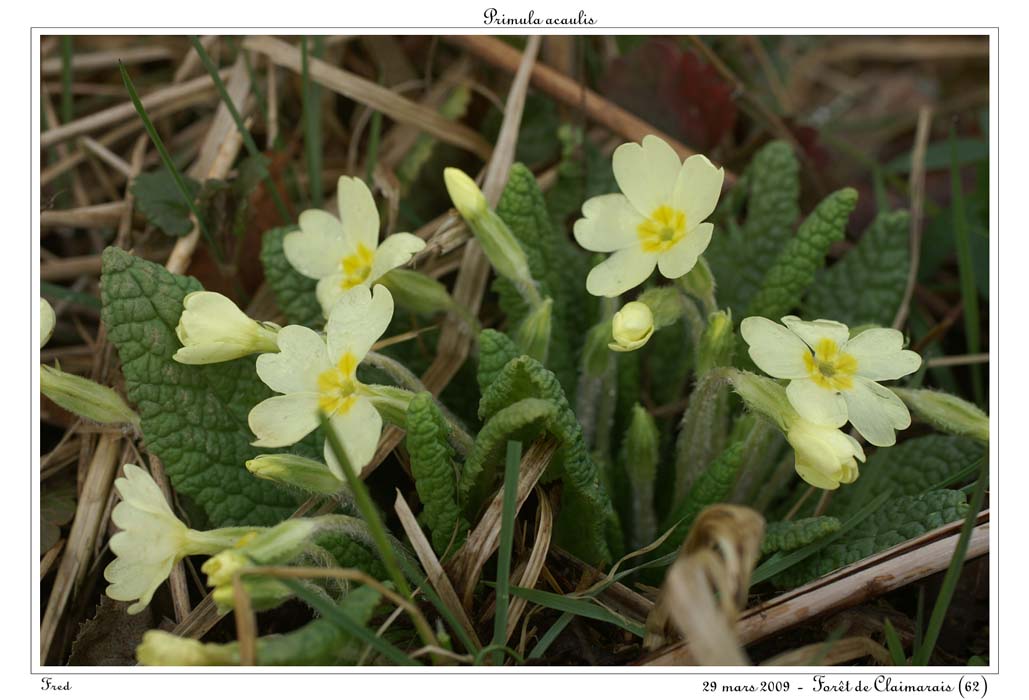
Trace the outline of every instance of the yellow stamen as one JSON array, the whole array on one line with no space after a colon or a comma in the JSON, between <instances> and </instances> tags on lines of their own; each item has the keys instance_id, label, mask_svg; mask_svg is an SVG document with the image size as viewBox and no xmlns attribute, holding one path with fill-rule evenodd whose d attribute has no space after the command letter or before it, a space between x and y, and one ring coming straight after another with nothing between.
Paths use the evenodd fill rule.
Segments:
<instances>
[{"instance_id":1,"label":"yellow stamen","mask_svg":"<svg viewBox=\"0 0 1029 700\"><path fill-rule=\"evenodd\" d=\"M686 213L663 204L654 210L648 219L637 227L637 232L643 251L651 253L657 253L666 252L686 236Z\"/></svg>"},{"instance_id":2,"label":"yellow stamen","mask_svg":"<svg viewBox=\"0 0 1029 700\"><path fill-rule=\"evenodd\" d=\"M344 289L348 289L365 283L370 273L374 258L374 251L359 243L355 253L343 258L339 264L344 276L340 286Z\"/></svg>"},{"instance_id":3,"label":"yellow stamen","mask_svg":"<svg viewBox=\"0 0 1029 700\"><path fill-rule=\"evenodd\" d=\"M319 407L328 415L344 414L352 407L356 400L356 394L361 384L356 378L357 361L353 353L347 352L342 357L337 366L325 371L319 375L317 382L319 393Z\"/></svg>"},{"instance_id":4,"label":"yellow stamen","mask_svg":"<svg viewBox=\"0 0 1029 700\"><path fill-rule=\"evenodd\" d=\"M858 365L857 360L851 355L841 351L835 342L828 338L822 338L816 345L814 355L806 351L803 356L803 361L811 379L819 386L836 391L848 390L853 387L853 376L856 372Z\"/></svg>"}]
</instances>

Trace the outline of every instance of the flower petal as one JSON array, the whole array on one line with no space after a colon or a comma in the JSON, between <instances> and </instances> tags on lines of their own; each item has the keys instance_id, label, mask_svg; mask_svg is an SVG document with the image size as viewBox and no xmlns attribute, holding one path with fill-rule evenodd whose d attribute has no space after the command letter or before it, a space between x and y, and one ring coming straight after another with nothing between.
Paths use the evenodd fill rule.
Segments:
<instances>
[{"instance_id":1,"label":"flower petal","mask_svg":"<svg viewBox=\"0 0 1029 700\"><path fill-rule=\"evenodd\" d=\"M814 487L826 490L836 490L840 484L840 477L844 475L842 467L838 470L829 474L821 471L816 467L797 461L795 465L795 469L798 474L805 482Z\"/></svg>"},{"instance_id":2,"label":"flower petal","mask_svg":"<svg viewBox=\"0 0 1029 700\"><path fill-rule=\"evenodd\" d=\"M389 271L406 264L417 253L425 248L425 241L417 236L409 233L397 233L387 237L375 251L371 271L366 281L367 284L371 284Z\"/></svg>"},{"instance_id":3,"label":"flower petal","mask_svg":"<svg viewBox=\"0 0 1029 700\"><path fill-rule=\"evenodd\" d=\"M820 319L808 322L802 320L795 316L786 316L781 319L783 323L809 346L814 349L822 338L828 338L835 342L838 348L842 348L847 343L849 336L849 328L843 324L835 321Z\"/></svg>"},{"instance_id":4,"label":"flower petal","mask_svg":"<svg viewBox=\"0 0 1029 700\"><path fill-rule=\"evenodd\" d=\"M578 219L573 225L573 233L578 244L587 250L598 252L612 252L638 244L637 227L645 220L623 194L616 193L597 196L589 199L582 206L583 218Z\"/></svg>"},{"instance_id":5,"label":"flower petal","mask_svg":"<svg viewBox=\"0 0 1029 700\"><path fill-rule=\"evenodd\" d=\"M169 575L174 564L173 558L152 562L116 558L104 569L104 576L110 583L105 592L109 598L125 602L138 600L127 608L128 614L135 614L145 609L150 602L155 591Z\"/></svg>"},{"instance_id":6,"label":"flower petal","mask_svg":"<svg viewBox=\"0 0 1029 700\"><path fill-rule=\"evenodd\" d=\"M644 217L649 217L657 207L669 203L681 168L681 162L675 151L664 140L652 135L646 135L642 141L642 146L635 143L624 143L616 149L613 155L613 172L619 187L636 210Z\"/></svg>"},{"instance_id":7,"label":"flower petal","mask_svg":"<svg viewBox=\"0 0 1029 700\"><path fill-rule=\"evenodd\" d=\"M903 335L899 330L882 328L873 328L864 331L849 341L843 349L857 360L857 375L872 380L894 380L917 371L921 365L922 359L918 353L903 349Z\"/></svg>"},{"instance_id":8,"label":"flower petal","mask_svg":"<svg viewBox=\"0 0 1029 700\"><path fill-rule=\"evenodd\" d=\"M331 418L331 424L342 445L348 459L356 474L373 459L382 430L382 418L370 401L362 396L356 396L354 402L347 411L334 414ZM324 454L326 463L340 478L344 478L342 467L337 460L328 440L325 441Z\"/></svg>"},{"instance_id":9,"label":"flower petal","mask_svg":"<svg viewBox=\"0 0 1029 700\"><path fill-rule=\"evenodd\" d=\"M804 357L810 355L810 350L800 338L783 326L763 317L754 316L743 319L740 328L741 334L749 346L749 355L761 370L773 377L785 379L796 379L808 377L808 372L804 363Z\"/></svg>"},{"instance_id":10,"label":"flower petal","mask_svg":"<svg viewBox=\"0 0 1029 700\"><path fill-rule=\"evenodd\" d=\"M669 250L658 254L658 267L662 275L669 279L676 279L686 274L695 266L700 255L705 251L709 244L713 233L713 223L702 223L694 228L680 241Z\"/></svg>"},{"instance_id":11,"label":"flower petal","mask_svg":"<svg viewBox=\"0 0 1029 700\"><path fill-rule=\"evenodd\" d=\"M297 271L310 278L318 279L339 270L340 261L347 249L343 241L342 227L338 219L321 210L306 210L300 214L299 220L300 230L289 233L283 238L283 250L286 258Z\"/></svg>"},{"instance_id":12,"label":"flower petal","mask_svg":"<svg viewBox=\"0 0 1029 700\"><path fill-rule=\"evenodd\" d=\"M344 353L351 352L359 363L364 358L370 348L384 333L392 318L394 307L393 299L388 289L381 285L375 285L374 292L362 285L345 291L330 311L326 327L329 354L331 361L336 362Z\"/></svg>"},{"instance_id":13,"label":"flower petal","mask_svg":"<svg viewBox=\"0 0 1029 700\"><path fill-rule=\"evenodd\" d=\"M640 247L635 246L615 252L604 261L592 269L588 275L586 283L587 292L596 296L614 297L640 284L648 278L657 264L657 255L643 251Z\"/></svg>"},{"instance_id":14,"label":"flower petal","mask_svg":"<svg viewBox=\"0 0 1029 700\"><path fill-rule=\"evenodd\" d=\"M794 379L788 386L786 391L788 399L793 407L804 419L823 426L839 427L846 423L848 415L847 402L835 391L821 387L811 379Z\"/></svg>"},{"instance_id":15,"label":"flower petal","mask_svg":"<svg viewBox=\"0 0 1029 700\"><path fill-rule=\"evenodd\" d=\"M341 273L330 275L319 280L316 286L316 297L323 310L323 314L327 317L329 313L340 298L346 291L343 286L343 282L346 277Z\"/></svg>"},{"instance_id":16,"label":"flower petal","mask_svg":"<svg viewBox=\"0 0 1029 700\"><path fill-rule=\"evenodd\" d=\"M343 236L349 250L356 249L359 244L364 244L369 250L374 250L377 246L380 222L378 211L371 193L363 181L355 177L340 176L337 187L337 196Z\"/></svg>"},{"instance_id":17,"label":"flower petal","mask_svg":"<svg viewBox=\"0 0 1029 700\"><path fill-rule=\"evenodd\" d=\"M330 368L331 364L327 352L325 342L317 332L304 326L292 325L284 327L279 333L278 338L279 352L262 354L256 360L256 370L262 381L274 391L284 394L311 392L318 392L317 377Z\"/></svg>"},{"instance_id":18,"label":"flower petal","mask_svg":"<svg viewBox=\"0 0 1029 700\"><path fill-rule=\"evenodd\" d=\"M315 393L292 393L286 395L272 397L263 401L255 406L248 415L248 425L258 439L250 444L260 447L283 447L296 444L319 425L318 406L319 395Z\"/></svg>"},{"instance_id":19,"label":"flower petal","mask_svg":"<svg viewBox=\"0 0 1029 700\"><path fill-rule=\"evenodd\" d=\"M155 515L167 515L177 520L162 492L148 472L135 464L125 464L123 467L124 477L115 480L115 486L123 502L132 504L136 508ZM123 527L116 520L115 525Z\"/></svg>"},{"instance_id":20,"label":"flower petal","mask_svg":"<svg viewBox=\"0 0 1029 700\"><path fill-rule=\"evenodd\" d=\"M724 169L715 167L705 156L697 154L687 158L678 174L672 198L673 205L686 213L686 219L690 228L694 227L702 222L714 211L721 192L724 178Z\"/></svg>"},{"instance_id":21,"label":"flower petal","mask_svg":"<svg viewBox=\"0 0 1029 700\"><path fill-rule=\"evenodd\" d=\"M906 407L895 394L869 380L855 376L853 388L844 393L850 421L860 434L873 445L884 447L893 445L896 441L895 428L902 429L910 425L910 416Z\"/></svg>"}]
</instances>

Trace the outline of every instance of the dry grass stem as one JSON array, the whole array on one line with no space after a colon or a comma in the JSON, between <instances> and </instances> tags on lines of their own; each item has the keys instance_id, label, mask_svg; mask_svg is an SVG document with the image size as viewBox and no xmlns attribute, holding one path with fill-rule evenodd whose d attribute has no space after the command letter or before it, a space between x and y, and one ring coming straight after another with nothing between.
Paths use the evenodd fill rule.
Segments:
<instances>
[{"instance_id":1,"label":"dry grass stem","mask_svg":"<svg viewBox=\"0 0 1029 700\"><path fill-rule=\"evenodd\" d=\"M308 63L311 80L341 95L381 112L395 121L416 126L442 141L469 151L485 159L491 155L492 147L484 138L466 126L451 121L434 111L400 96L384 87L312 57ZM277 64L299 74L302 70L302 55L299 49L275 37L249 37L243 42L243 47L266 55Z\"/></svg>"},{"instance_id":2,"label":"dry grass stem","mask_svg":"<svg viewBox=\"0 0 1029 700\"><path fill-rule=\"evenodd\" d=\"M116 67L120 63L131 65L170 59L174 57L171 51L165 46L155 45L154 46L126 47L113 50L88 53L75 53L72 58L71 67L73 73ZM40 64L40 72L42 76L59 76L62 68L62 60L60 56L44 59Z\"/></svg>"},{"instance_id":3,"label":"dry grass stem","mask_svg":"<svg viewBox=\"0 0 1029 700\"><path fill-rule=\"evenodd\" d=\"M535 587L549 553L553 531L554 517L553 509L550 500L538 484L535 488L538 503L539 503L537 528L531 552L523 571L516 585L522 588L531 589ZM514 596L509 605L505 640L510 640L517 628L518 622L528 603L526 599Z\"/></svg>"},{"instance_id":4,"label":"dry grass stem","mask_svg":"<svg viewBox=\"0 0 1029 700\"><path fill-rule=\"evenodd\" d=\"M835 641L814 643L779 654L761 663L762 666L833 666L870 656L880 665L890 665L891 659L888 651L881 645L866 637L846 637Z\"/></svg>"},{"instance_id":5,"label":"dry grass stem","mask_svg":"<svg viewBox=\"0 0 1029 700\"><path fill-rule=\"evenodd\" d=\"M44 211L40 213L40 223L41 229L64 227L94 229L107 228L117 226L126 207L125 201L117 201L64 210L56 210ZM83 258L66 258L53 261L53 270L62 269L63 264L73 260L79 260ZM55 277L50 279L66 279L63 277ZM99 261L99 256L85 256L94 257ZM99 269L92 274L98 274Z\"/></svg>"},{"instance_id":6,"label":"dry grass stem","mask_svg":"<svg viewBox=\"0 0 1029 700\"><path fill-rule=\"evenodd\" d=\"M896 329L902 328L908 317L911 299L916 286L920 261L925 191L925 159L932 122L932 108L923 106L919 111L915 140L912 156L912 167L909 178L909 189L911 196L909 267L905 290L901 303L893 320L892 327Z\"/></svg>"}]
</instances>

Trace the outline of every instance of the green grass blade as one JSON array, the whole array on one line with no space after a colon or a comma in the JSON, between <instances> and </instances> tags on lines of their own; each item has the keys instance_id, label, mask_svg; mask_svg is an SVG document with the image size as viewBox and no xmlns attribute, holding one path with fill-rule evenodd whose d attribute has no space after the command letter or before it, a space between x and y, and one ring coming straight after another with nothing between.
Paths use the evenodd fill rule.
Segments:
<instances>
[{"instance_id":1,"label":"green grass blade","mask_svg":"<svg viewBox=\"0 0 1029 700\"><path fill-rule=\"evenodd\" d=\"M645 635L644 627L620 617L603 607L590 601L538 590L518 587L511 587L511 593L532 603L575 615L612 624L641 638Z\"/></svg>"},{"instance_id":2,"label":"green grass blade","mask_svg":"<svg viewBox=\"0 0 1029 700\"><path fill-rule=\"evenodd\" d=\"M903 666L907 664L907 660L902 643L891 621L887 618L884 624L884 633L887 646L893 665L898 666Z\"/></svg>"},{"instance_id":3,"label":"green grass blade","mask_svg":"<svg viewBox=\"0 0 1029 700\"><path fill-rule=\"evenodd\" d=\"M840 529L831 535L785 555L778 552L758 567L751 578L751 586L771 578L813 555L826 546L839 538L877 510L889 499L891 492L886 490L856 512L841 525Z\"/></svg>"},{"instance_id":4,"label":"green grass blade","mask_svg":"<svg viewBox=\"0 0 1029 700\"><path fill-rule=\"evenodd\" d=\"M914 655L912 665L919 666L927 665L937 642L945 617L960 577L972 532L983 502L988 478L988 462L984 459L980 466L980 472L964 523L959 538L932 611L923 641Z\"/></svg>"},{"instance_id":5,"label":"green grass blade","mask_svg":"<svg viewBox=\"0 0 1029 700\"><path fill-rule=\"evenodd\" d=\"M323 202L322 165L321 102L321 87L310 79L309 66L309 39L305 36L302 40L302 101L304 144L308 173L308 187L311 204L316 208L321 208ZM316 58L318 55L318 46L324 42L320 36L314 39Z\"/></svg>"},{"instance_id":6,"label":"green grass blade","mask_svg":"<svg viewBox=\"0 0 1029 700\"><path fill-rule=\"evenodd\" d=\"M331 450L341 467L345 478L353 494L357 506L368 527L380 556L386 569L400 594L409 601L412 597L411 590L406 579L401 572L396 556L390 544L385 527L373 502L366 486L350 464L334 427L325 414L321 414L323 428Z\"/></svg>"},{"instance_id":7,"label":"green grass blade","mask_svg":"<svg viewBox=\"0 0 1029 700\"><path fill-rule=\"evenodd\" d=\"M913 649L917 649L921 647L923 638L925 608L925 589L924 585L919 585L917 598Z\"/></svg>"},{"instance_id":8,"label":"green grass blade","mask_svg":"<svg viewBox=\"0 0 1029 700\"><path fill-rule=\"evenodd\" d=\"M397 665L418 666L423 664L409 657L396 647L356 622L347 613L324 598L312 592L297 581L286 577L279 580L291 590L295 595L320 613L326 619L348 634L360 640L374 649Z\"/></svg>"},{"instance_id":9,"label":"green grass blade","mask_svg":"<svg viewBox=\"0 0 1029 700\"><path fill-rule=\"evenodd\" d=\"M529 659L538 659L542 657L560 634L574 618L574 614L565 611L540 639L528 656Z\"/></svg>"},{"instance_id":10,"label":"green grass blade","mask_svg":"<svg viewBox=\"0 0 1029 700\"><path fill-rule=\"evenodd\" d=\"M953 221L955 244L958 261L960 285L963 304L963 314L968 354L980 353L980 324L978 300L974 268L971 252L960 166L958 159L956 134L952 125L950 135L951 157L951 177ZM977 364L969 367L972 377L974 397L977 404L982 405L984 401L984 392L981 373Z\"/></svg>"},{"instance_id":11,"label":"green grass blade","mask_svg":"<svg viewBox=\"0 0 1029 700\"><path fill-rule=\"evenodd\" d=\"M66 124L74 119L74 107L72 90L73 74L72 70L73 50L73 37L69 35L60 36L61 66L61 85L60 116L62 124Z\"/></svg>"},{"instance_id":12,"label":"green grass blade","mask_svg":"<svg viewBox=\"0 0 1029 700\"><path fill-rule=\"evenodd\" d=\"M256 159L262 155L245 125L239 112L231 99L216 67L197 36L191 36L190 40L202 63L212 79L222 101L227 108L242 138L249 155ZM278 213L284 224L291 224L291 217L269 172L265 167L263 179L272 197Z\"/></svg>"},{"instance_id":13,"label":"green grass blade","mask_svg":"<svg viewBox=\"0 0 1029 700\"><path fill-rule=\"evenodd\" d=\"M171 174L179 191L197 222L198 227L219 263L223 263L224 259L220 246L211 234L192 197L178 168L175 164L147 113L141 101L125 66L119 62L119 68L123 82L129 94L131 100L144 125L145 129L158 152L162 162Z\"/></svg>"},{"instance_id":14,"label":"green grass blade","mask_svg":"<svg viewBox=\"0 0 1029 700\"><path fill-rule=\"evenodd\" d=\"M499 539L495 614L494 619L494 634L492 644L496 646L503 646L506 642L507 615L510 601L510 573L514 533L514 525L516 510L518 476L522 450L522 444L517 441L508 441L506 454L500 535ZM493 664L500 666L503 661L503 652L499 650L493 654Z\"/></svg>"}]
</instances>

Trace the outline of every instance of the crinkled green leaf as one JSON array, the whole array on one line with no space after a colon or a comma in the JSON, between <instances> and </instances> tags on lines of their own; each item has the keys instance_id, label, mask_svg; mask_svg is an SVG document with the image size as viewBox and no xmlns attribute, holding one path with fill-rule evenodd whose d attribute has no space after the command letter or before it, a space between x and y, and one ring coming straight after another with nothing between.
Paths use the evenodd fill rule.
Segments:
<instances>
[{"instance_id":1,"label":"crinkled green leaf","mask_svg":"<svg viewBox=\"0 0 1029 700\"><path fill-rule=\"evenodd\" d=\"M601 480L600 470L589 454L582 436L582 430L555 375L530 357L522 356L510 361L483 394L479 407L479 416L486 421L503 409L524 399L537 398L552 402L557 410L546 429L562 442L545 475L546 480L561 479L563 483L562 500L556 526L556 537L559 544L586 561L595 564L611 560L611 555L622 550L621 529L609 496Z\"/></svg>"},{"instance_id":2,"label":"crinkled green leaf","mask_svg":"<svg viewBox=\"0 0 1029 700\"><path fill-rule=\"evenodd\" d=\"M448 441L450 427L430 394L422 391L410 400L407 411L406 444L410 459L410 466L418 494L423 506L421 519L431 532L434 550L441 556L449 548L454 549L462 543L467 533L468 524L461 515L457 480L458 468L454 462L454 452Z\"/></svg>"},{"instance_id":3,"label":"crinkled green leaf","mask_svg":"<svg viewBox=\"0 0 1029 700\"><path fill-rule=\"evenodd\" d=\"M895 496L920 494L944 482L967 467L984 454L985 448L981 443L969 438L938 435L928 435L907 440L893 447L878 449L861 468L860 477L853 485L839 491L830 502L830 514L843 516L853 512L875 495L889 488Z\"/></svg>"},{"instance_id":4,"label":"crinkled green leaf","mask_svg":"<svg viewBox=\"0 0 1029 700\"><path fill-rule=\"evenodd\" d=\"M277 304L289 323L318 328L323 325L324 319L320 305L315 294L317 281L301 274L290 265L283 252L283 240L286 234L297 229L293 227L277 227L266 232L262 238L261 261L264 268L265 278L272 290Z\"/></svg>"},{"instance_id":5,"label":"crinkled green leaf","mask_svg":"<svg viewBox=\"0 0 1029 700\"><path fill-rule=\"evenodd\" d=\"M799 227L796 237L791 239L782 247L749 305L747 315L777 319L797 308L803 296L815 281L816 271L824 265L825 258L831 244L843 239L848 219L857 202L857 191L851 188L844 188L827 196Z\"/></svg>"},{"instance_id":6,"label":"crinkled green leaf","mask_svg":"<svg viewBox=\"0 0 1029 700\"><path fill-rule=\"evenodd\" d=\"M252 407L272 394L257 376L253 357L211 365L183 365L171 359L180 344L175 333L185 294L202 289L194 278L174 275L161 267L112 247L104 250L101 282L102 316L109 339L119 351L128 400L137 407L146 446L161 459L175 489L188 496L201 506L214 526L274 524L291 515L298 500L269 482L255 478L245 469L245 462L262 452L248 443L253 439L246 418ZM304 456L319 457L319 451Z\"/></svg>"},{"instance_id":7,"label":"crinkled green leaf","mask_svg":"<svg viewBox=\"0 0 1029 700\"><path fill-rule=\"evenodd\" d=\"M818 516L789 521L767 522L761 548L763 554L770 554L777 551L793 551L809 544L827 535L837 532L841 526L841 521L835 517L827 516Z\"/></svg>"},{"instance_id":8,"label":"crinkled green leaf","mask_svg":"<svg viewBox=\"0 0 1029 700\"><path fill-rule=\"evenodd\" d=\"M793 235L799 216L799 164L789 145L779 140L765 145L754 157L735 188L727 197L736 199L743 193L746 203L746 218L741 225L734 221L725 227L718 227L705 254L716 281L716 293L720 307L732 309L736 320L742 320L744 311L759 288L777 256Z\"/></svg>"},{"instance_id":9,"label":"crinkled green leaf","mask_svg":"<svg viewBox=\"0 0 1029 700\"><path fill-rule=\"evenodd\" d=\"M134 198L135 206L140 210L150 223L169 235L179 237L186 235L192 230L189 207L184 200L172 174L165 167L149 173L142 173L135 177L130 188ZM200 183L187 177L182 177L193 198L201 189Z\"/></svg>"},{"instance_id":10,"label":"crinkled green leaf","mask_svg":"<svg viewBox=\"0 0 1029 700\"><path fill-rule=\"evenodd\" d=\"M778 587L790 589L937 528L965 517L968 506L963 492L951 490L935 490L923 494L892 498L870 516L862 521L838 540L827 545L811 556L773 578L773 583Z\"/></svg>"},{"instance_id":11,"label":"crinkled green leaf","mask_svg":"<svg viewBox=\"0 0 1029 700\"><path fill-rule=\"evenodd\" d=\"M541 296L553 298L553 320L546 366L556 373L567 395L574 395L577 372L577 359L589 318L586 310L592 303L585 291L586 257L581 251L575 249L566 236L558 234L552 226L542 193L532 172L522 164L516 163L511 167L508 180L496 210L525 250L533 279L537 281ZM528 306L513 284L508 280L498 277L493 286L499 296L499 305L506 314L510 328L517 328L528 313Z\"/></svg>"},{"instance_id":12,"label":"crinkled green leaf","mask_svg":"<svg viewBox=\"0 0 1029 700\"><path fill-rule=\"evenodd\" d=\"M815 284L805 297L804 312L805 318L822 318L836 320L853 327L864 324L890 326L903 297L909 269L909 231L910 217L904 210L879 214L854 248L833 266L818 273Z\"/></svg>"},{"instance_id":13,"label":"crinkled green leaf","mask_svg":"<svg viewBox=\"0 0 1029 700\"><path fill-rule=\"evenodd\" d=\"M492 385L503 369L511 360L523 354L521 350L510 337L503 333L492 329L484 329L479 336L479 348L477 378L480 392L484 394L488 387Z\"/></svg>"}]
</instances>

